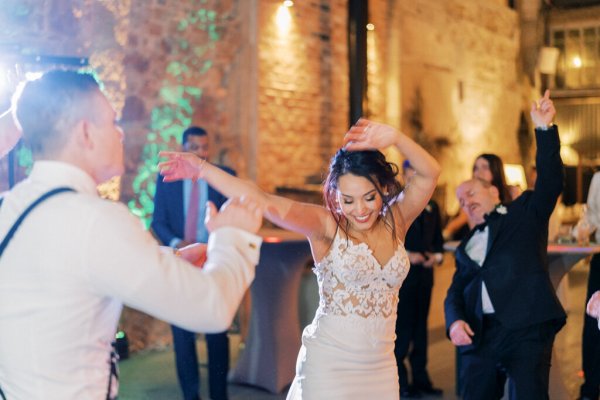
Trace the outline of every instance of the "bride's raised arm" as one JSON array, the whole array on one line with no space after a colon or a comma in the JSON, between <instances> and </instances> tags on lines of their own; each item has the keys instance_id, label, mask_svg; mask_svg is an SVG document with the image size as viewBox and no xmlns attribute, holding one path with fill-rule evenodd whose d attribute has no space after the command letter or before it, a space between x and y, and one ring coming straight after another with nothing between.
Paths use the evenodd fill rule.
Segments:
<instances>
[{"instance_id":1,"label":"bride's raised arm","mask_svg":"<svg viewBox=\"0 0 600 400\"><path fill-rule=\"evenodd\" d=\"M435 188L441 170L437 161L419 145L407 136L390 126L365 119L361 119L345 134L344 143L348 150L382 149L389 146L394 145L410 163L417 172L404 189L403 194L397 201L398 207L406 224L405 231L428 203Z\"/></svg>"},{"instance_id":2,"label":"bride's raised arm","mask_svg":"<svg viewBox=\"0 0 600 400\"><path fill-rule=\"evenodd\" d=\"M287 198L266 193L254 183L231 175L217 167L191 153L162 151L159 156L166 157L167 161L159 163L160 172L166 182L184 179L205 179L209 184L228 198L234 197L247 196L258 202L263 209L264 217L280 227L300 233L310 238L320 238L325 236L326 221L331 218L329 213L324 207L316 205L294 201Z\"/></svg>"}]
</instances>

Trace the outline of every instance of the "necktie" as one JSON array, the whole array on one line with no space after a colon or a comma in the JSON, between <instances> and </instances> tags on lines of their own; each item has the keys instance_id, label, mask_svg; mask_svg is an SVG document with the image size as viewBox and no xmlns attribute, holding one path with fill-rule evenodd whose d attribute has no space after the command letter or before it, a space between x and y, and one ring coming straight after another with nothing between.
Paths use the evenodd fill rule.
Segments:
<instances>
[{"instance_id":1,"label":"necktie","mask_svg":"<svg viewBox=\"0 0 600 400\"><path fill-rule=\"evenodd\" d=\"M184 240L191 243L196 242L197 227L199 210L199 197L200 186L197 180L193 180L190 190L185 225Z\"/></svg>"}]
</instances>

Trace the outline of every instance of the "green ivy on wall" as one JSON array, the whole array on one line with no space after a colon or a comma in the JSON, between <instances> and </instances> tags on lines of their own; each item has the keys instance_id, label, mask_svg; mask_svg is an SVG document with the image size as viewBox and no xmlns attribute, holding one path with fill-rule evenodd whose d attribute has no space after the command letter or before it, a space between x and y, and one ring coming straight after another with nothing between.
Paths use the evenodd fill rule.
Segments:
<instances>
[{"instance_id":1,"label":"green ivy on wall","mask_svg":"<svg viewBox=\"0 0 600 400\"><path fill-rule=\"evenodd\" d=\"M209 39L209 43L193 44L184 38L178 40L172 54L175 61L170 62L166 68L166 79L158 94L163 104L151 110L151 121L150 130L147 136L147 142L142 151L142 160L132 184L135 197L128 202L128 206L133 214L141 219L146 228L150 227L154 206L154 194L156 189L157 165L159 161L158 153L163 150L172 149L173 142L180 143L183 131L192 123L193 111L193 104L197 104L202 95L202 89L188 84L194 78L209 71L213 64L212 60L205 59L205 55L219 38L216 25L217 15L215 11L202 8L190 14L178 24L178 31L186 36L190 37L190 30L200 30L206 32ZM207 3L204 0L199 3Z\"/></svg>"}]
</instances>

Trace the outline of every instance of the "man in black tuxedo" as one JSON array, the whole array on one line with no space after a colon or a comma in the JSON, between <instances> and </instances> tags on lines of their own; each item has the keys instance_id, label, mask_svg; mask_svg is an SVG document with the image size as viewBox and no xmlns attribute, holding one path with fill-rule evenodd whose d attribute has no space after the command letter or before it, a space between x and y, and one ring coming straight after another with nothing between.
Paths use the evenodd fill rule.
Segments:
<instances>
[{"instance_id":1,"label":"man in black tuxedo","mask_svg":"<svg viewBox=\"0 0 600 400\"><path fill-rule=\"evenodd\" d=\"M580 396L577 400L598 400L600 396L600 291L600 254L595 254L590 261L586 298L588 315L584 315L582 342L582 367L584 375L584 381L580 387ZM600 171L596 171L593 176L589 188L587 200L587 211L580 222L586 222L591 229L596 231L594 239L596 243L600 243ZM574 230L574 236L589 235L589 231L578 223Z\"/></svg>"},{"instance_id":2,"label":"man in black tuxedo","mask_svg":"<svg viewBox=\"0 0 600 400\"><path fill-rule=\"evenodd\" d=\"M520 399L547 399L551 356L555 335L565 323L566 315L555 293L548 274L547 252L548 221L562 189L564 173L560 153L560 144L557 127L551 124L556 111L547 91L539 103L532 105L531 118L536 127L538 179L534 191L527 191L507 206L500 205L498 190L486 182L474 179L462 183L457 190L460 205L477 225L461 243L456 252L456 270L445 301L446 328L452 343L458 346L462 364L459 372L463 386L462 395L465 400L494 398L497 389L496 368L503 368L511 380L511 394Z\"/></svg>"},{"instance_id":3,"label":"man in black tuxedo","mask_svg":"<svg viewBox=\"0 0 600 400\"><path fill-rule=\"evenodd\" d=\"M395 354L398 370L401 398L419 398L423 394L438 396L443 394L442 390L433 386L427 371L427 348L428 344L427 325L434 279L433 267L440 264L443 259L443 241L441 219L439 207L432 199L406 232L405 247L411 264L409 272L399 292L399 301L397 310ZM406 186L415 172L407 159L403 164L403 177ZM410 364L413 384L409 384L408 373L403 360L408 356Z\"/></svg>"},{"instance_id":4,"label":"man in black tuxedo","mask_svg":"<svg viewBox=\"0 0 600 400\"><path fill-rule=\"evenodd\" d=\"M166 183L162 181L162 176L158 175L155 199L155 206L151 228L163 245L179 248L195 242L206 243L209 235L203 223L207 201L213 202L218 209L227 199L204 181L194 183L189 180ZM196 349L196 334L174 325L171 325L178 378L185 400L199 400L200 383L198 359ZM229 340L226 332L205 335L208 353L209 391L211 400L227 400L227 377L229 366ZM209 145L207 133L202 127L190 127L184 131L182 142L184 151L191 152L204 159L209 157ZM197 190L194 200L194 222L190 221L190 208L193 190ZM220 167L229 173L235 175L234 171L225 167Z\"/></svg>"}]
</instances>

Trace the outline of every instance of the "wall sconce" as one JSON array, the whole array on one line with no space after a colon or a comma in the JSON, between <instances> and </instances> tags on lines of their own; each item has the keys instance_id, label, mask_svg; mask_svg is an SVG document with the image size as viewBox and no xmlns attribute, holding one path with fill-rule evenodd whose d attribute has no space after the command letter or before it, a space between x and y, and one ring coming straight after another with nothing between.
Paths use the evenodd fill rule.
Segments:
<instances>
[{"instance_id":1,"label":"wall sconce","mask_svg":"<svg viewBox=\"0 0 600 400\"><path fill-rule=\"evenodd\" d=\"M541 48L539 53L537 66L540 73L544 74L555 75L556 73L558 57L560 52L558 48L554 47L546 47Z\"/></svg>"},{"instance_id":2,"label":"wall sconce","mask_svg":"<svg viewBox=\"0 0 600 400\"><path fill-rule=\"evenodd\" d=\"M369 31L371 31L375 30L375 25L371 23L369 23L366 25L366 29Z\"/></svg>"},{"instance_id":3,"label":"wall sconce","mask_svg":"<svg viewBox=\"0 0 600 400\"><path fill-rule=\"evenodd\" d=\"M573 67L577 68L581 68L582 66L582 61L580 57L578 56L574 56L572 60L572 63Z\"/></svg>"},{"instance_id":4,"label":"wall sconce","mask_svg":"<svg viewBox=\"0 0 600 400\"><path fill-rule=\"evenodd\" d=\"M506 179L508 185L519 186L524 191L527 187L527 183L524 169L522 165L518 164L504 164L504 171Z\"/></svg>"},{"instance_id":5,"label":"wall sconce","mask_svg":"<svg viewBox=\"0 0 600 400\"><path fill-rule=\"evenodd\" d=\"M289 0L286 0L279 6L276 15L276 24L280 32L284 34L288 32L290 28L292 19L290 11L290 7L293 5L293 1Z\"/></svg>"},{"instance_id":6,"label":"wall sconce","mask_svg":"<svg viewBox=\"0 0 600 400\"><path fill-rule=\"evenodd\" d=\"M567 144L562 144L560 148L560 154L564 164L568 166L578 166L580 159L579 154L571 145Z\"/></svg>"}]
</instances>

